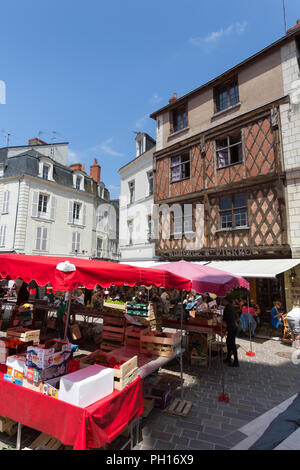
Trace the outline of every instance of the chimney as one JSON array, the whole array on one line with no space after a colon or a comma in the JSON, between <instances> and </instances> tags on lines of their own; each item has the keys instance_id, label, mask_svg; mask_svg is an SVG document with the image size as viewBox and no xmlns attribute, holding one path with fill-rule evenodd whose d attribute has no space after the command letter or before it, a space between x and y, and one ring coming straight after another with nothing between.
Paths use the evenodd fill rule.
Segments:
<instances>
[{"instance_id":1,"label":"chimney","mask_svg":"<svg viewBox=\"0 0 300 470\"><path fill-rule=\"evenodd\" d=\"M37 138L33 138L28 140L28 145L47 145L47 143Z\"/></svg>"},{"instance_id":2,"label":"chimney","mask_svg":"<svg viewBox=\"0 0 300 470\"><path fill-rule=\"evenodd\" d=\"M177 93L174 93L173 97L169 99L169 104L174 103L177 99Z\"/></svg>"},{"instance_id":3,"label":"chimney","mask_svg":"<svg viewBox=\"0 0 300 470\"><path fill-rule=\"evenodd\" d=\"M82 172L85 172L85 164L82 164Z\"/></svg>"},{"instance_id":4,"label":"chimney","mask_svg":"<svg viewBox=\"0 0 300 470\"><path fill-rule=\"evenodd\" d=\"M75 163L77 164L73 164L68 167L73 171L82 171L82 168L80 163Z\"/></svg>"},{"instance_id":5,"label":"chimney","mask_svg":"<svg viewBox=\"0 0 300 470\"><path fill-rule=\"evenodd\" d=\"M92 177L93 181L97 183L100 182L101 173L101 169L100 164L99 166L96 158L94 158L94 163L90 168L90 176Z\"/></svg>"},{"instance_id":6,"label":"chimney","mask_svg":"<svg viewBox=\"0 0 300 470\"><path fill-rule=\"evenodd\" d=\"M300 28L300 19L298 19L297 22L297 24L289 29L288 28L287 33L290 33L294 31L295 30Z\"/></svg>"}]
</instances>

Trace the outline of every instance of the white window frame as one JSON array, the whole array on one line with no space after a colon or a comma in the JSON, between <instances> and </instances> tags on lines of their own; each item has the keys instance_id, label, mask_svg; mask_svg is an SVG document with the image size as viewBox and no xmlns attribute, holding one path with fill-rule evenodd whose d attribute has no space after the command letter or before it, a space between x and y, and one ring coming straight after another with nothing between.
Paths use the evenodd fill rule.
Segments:
<instances>
[{"instance_id":1,"label":"white window frame","mask_svg":"<svg viewBox=\"0 0 300 470\"><path fill-rule=\"evenodd\" d=\"M149 171L147 174L148 179L149 191L149 196L152 196L154 193L154 173L153 171ZM151 183L150 183L152 180L152 193L151 190Z\"/></svg>"},{"instance_id":2,"label":"white window frame","mask_svg":"<svg viewBox=\"0 0 300 470\"><path fill-rule=\"evenodd\" d=\"M69 200L68 224L72 225L85 226L86 226L86 221L87 205L77 200ZM75 204L80 206L79 213L80 211L79 218L80 219L74 218L74 210Z\"/></svg>"},{"instance_id":3,"label":"white window frame","mask_svg":"<svg viewBox=\"0 0 300 470\"><path fill-rule=\"evenodd\" d=\"M43 157L39 159L39 177L43 179L45 180L43 181L54 181L53 174L53 163L50 159ZM43 178L43 171L44 165L48 167L49 168L48 173L48 178L46 179Z\"/></svg>"},{"instance_id":4,"label":"white window frame","mask_svg":"<svg viewBox=\"0 0 300 470\"><path fill-rule=\"evenodd\" d=\"M84 176L79 171L75 171L74 173L73 171L73 188L77 190L78 191L84 191ZM79 188L77 188L77 178L80 178L80 183Z\"/></svg>"},{"instance_id":5,"label":"white window frame","mask_svg":"<svg viewBox=\"0 0 300 470\"><path fill-rule=\"evenodd\" d=\"M132 246L133 244L133 231L134 229L133 220L129 220L127 221L128 229L128 245ZM130 227L132 227L131 231L130 228Z\"/></svg>"},{"instance_id":6,"label":"white window frame","mask_svg":"<svg viewBox=\"0 0 300 470\"><path fill-rule=\"evenodd\" d=\"M135 180L131 180L133 181L128 182L129 194L129 204L133 204L135 201Z\"/></svg>"}]
</instances>

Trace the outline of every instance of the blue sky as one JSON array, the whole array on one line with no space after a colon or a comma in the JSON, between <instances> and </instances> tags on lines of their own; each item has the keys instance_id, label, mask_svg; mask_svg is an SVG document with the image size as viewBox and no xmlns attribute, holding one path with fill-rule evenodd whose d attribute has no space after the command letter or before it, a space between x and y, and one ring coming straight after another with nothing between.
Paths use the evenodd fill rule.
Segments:
<instances>
[{"instance_id":1,"label":"blue sky","mask_svg":"<svg viewBox=\"0 0 300 470\"><path fill-rule=\"evenodd\" d=\"M95 156L102 167L102 178L115 198L119 193L119 178L118 169L135 156L134 131L144 131L155 137L155 122L148 117L150 113L167 104L174 92L181 96L235 65L284 35L282 0L108 0L11 0L1 4L0 51L0 79L6 83L6 105L0 105L0 147L6 146L5 131L11 134L11 145L22 145L39 133L41 139L50 142L55 136L57 141L68 141L70 145L70 163L83 162L87 172ZM286 0L287 27L293 26L300 17L299 0Z\"/></svg>"}]
</instances>

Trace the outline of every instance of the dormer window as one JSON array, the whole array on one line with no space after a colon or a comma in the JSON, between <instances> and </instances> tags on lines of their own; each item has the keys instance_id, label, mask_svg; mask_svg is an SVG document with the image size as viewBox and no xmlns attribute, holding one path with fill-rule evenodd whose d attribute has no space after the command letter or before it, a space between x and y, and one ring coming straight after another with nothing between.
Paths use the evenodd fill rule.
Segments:
<instances>
[{"instance_id":1,"label":"dormer window","mask_svg":"<svg viewBox=\"0 0 300 470\"><path fill-rule=\"evenodd\" d=\"M43 168L42 177L44 180L48 180L49 178L49 169L50 169L49 165L45 164L43 164Z\"/></svg>"},{"instance_id":2,"label":"dormer window","mask_svg":"<svg viewBox=\"0 0 300 470\"><path fill-rule=\"evenodd\" d=\"M82 177L78 176L76 178L76 189L79 190L80 190L81 184L81 178Z\"/></svg>"},{"instance_id":3,"label":"dormer window","mask_svg":"<svg viewBox=\"0 0 300 470\"><path fill-rule=\"evenodd\" d=\"M79 190L83 191L84 189L84 176L79 173L75 172L74 174L73 172L73 188L77 189L75 190Z\"/></svg>"},{"instance_id":4,"label":"dormer window","mask_svg":"<svg viewBox=\"0 0 300 470\"><path fill-rule=\"evenodd\" d=\"M41 157L39 160L39 172L38 176L44 180L49 181L54 181L53 176L53 162L49 159L46 157Z\"/></svg>"}]
</instances>

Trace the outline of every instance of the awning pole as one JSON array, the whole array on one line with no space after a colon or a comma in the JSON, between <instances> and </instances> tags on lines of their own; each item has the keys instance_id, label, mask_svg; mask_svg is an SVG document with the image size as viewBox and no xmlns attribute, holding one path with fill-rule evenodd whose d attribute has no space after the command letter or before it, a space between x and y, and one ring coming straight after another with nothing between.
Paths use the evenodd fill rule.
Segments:
<instances>
[{"instance_id":1,"label":"awning pole","mask_svg":"<svg viewBox=\"0 0 300 470\"><path fill-rule=\"evenodd\" d=\"M181 400L183 400L183 358L182 354L183 340L183 294L181 290L181 339L180 358L180 366L181 384Z\"/></svg>"},{"instance_id":2,"label":"awning pole","mask_svg":"<svg viewBox=\"0 0 300 470\"><path fill-rule=\"evenodd\" d=\"M67 337L67 333L69 324L69 320L71 307L72 291L68 291L68 300L67 315L65 329L64 335L64 339L65 341Z\"/></svg>"}]
</instances>

